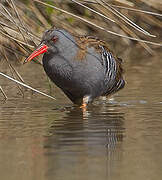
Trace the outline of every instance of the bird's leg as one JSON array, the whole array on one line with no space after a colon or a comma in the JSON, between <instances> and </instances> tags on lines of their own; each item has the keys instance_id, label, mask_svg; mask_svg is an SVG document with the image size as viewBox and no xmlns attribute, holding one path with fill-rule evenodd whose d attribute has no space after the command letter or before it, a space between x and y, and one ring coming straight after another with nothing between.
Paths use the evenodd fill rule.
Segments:
<instances>
[{"instance_id":1,"label":"bird's leg","mask_svg":"<svg viewBox=\"0 0 162 180\"><path fill-rule=\"evenodd\" d=\"M82 108L84 110L86 110L88 103L91 102L91 96L87 95L83 97L83 102L81 106L79 107Z\"/></svg>"}]
</instances>

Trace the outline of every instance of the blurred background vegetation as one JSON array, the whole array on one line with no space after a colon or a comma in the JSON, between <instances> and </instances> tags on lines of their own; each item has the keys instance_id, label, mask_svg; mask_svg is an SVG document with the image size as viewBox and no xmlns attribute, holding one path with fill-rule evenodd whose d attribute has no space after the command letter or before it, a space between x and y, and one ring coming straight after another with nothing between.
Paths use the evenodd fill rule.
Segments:
<instances>
[{"instance_id":1,"label":"blurred background vegetation","mask_svg":"<svg viewBox=\"0 0 162 180\"><path fill-rule=\"evenodd\" d=\"M2 64L5 62L16 75L20 81L24 81L11 64L11 60L16 65L22 65L24 60L40 42L42 34L45 30L54 26L69 29L72 31L81 35L87 34L96 36L106 41L110 44L110 48L119 56L125 56L128 54L142 54L145 56L155 55L160 52L161 54L162 46L162 1L156 0L81 0L9 0L1 0L0 7L0 43L1 47L0 60L0 71L3 71Z\"/></svg>"}]
</instances>

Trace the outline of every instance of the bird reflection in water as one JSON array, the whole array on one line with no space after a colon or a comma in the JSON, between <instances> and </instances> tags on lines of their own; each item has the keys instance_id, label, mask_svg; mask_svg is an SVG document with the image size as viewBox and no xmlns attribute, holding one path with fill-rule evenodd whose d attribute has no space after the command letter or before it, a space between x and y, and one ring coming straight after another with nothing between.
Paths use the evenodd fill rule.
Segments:
<instances>
[{"instance_id":1,"label":"bird reflection in water","mask_svg":"<svg viewBox=\"0 0 162 180\"><path fill-rule=\"evenodd\" d=\"M117 170L119 174L119 165L121 161L122 157L122 143L125 131L124 126L124 113L120 112L120 107L112 105L104 104L99 106L97 105L89 106L87 110L83 112L82 109L75 107L71 108L67 108L64 112L64 117L53 120L49 128L49 133L50 135L44 143L44 148L46 148L46 156L49 156L48 160L49 170L47 173L50 176L54 174L57 178L62 175L66 177L74 179L79 176L81 179L94 177L94 179L101 178L99 179L111 177ZM75 172L72 176L71 172Z\"/></svg>"}]
</instances>

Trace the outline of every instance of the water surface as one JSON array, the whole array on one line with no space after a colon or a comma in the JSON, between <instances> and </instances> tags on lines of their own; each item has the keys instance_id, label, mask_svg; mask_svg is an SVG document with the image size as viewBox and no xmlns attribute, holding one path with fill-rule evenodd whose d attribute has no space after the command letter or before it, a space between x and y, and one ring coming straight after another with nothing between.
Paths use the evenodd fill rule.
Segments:
<instances>
[{"instance_id":1,"label":"water surface","mask_svg":"<svg viewBox=\"0 0 162 180\"><path fill-rule=\"evenodd\" d=\"M37 180L84 180L82 179L95 180L134 180L145 179L150 180L161 179L162 175L162 76L162 68L161 54L154 57L147 56L140 59L131 55L125 62L125 76L127 83L125 88L117 94L110 100L97 99L93 105L88 107L87 111L83 112L80 108L73 106L58 88L54 87L52 93L57 98L56 102L47 98L29 91L25 91L23 98L14 83L0 77L0 84L8 95L9 98L5 103L1 94L0 95L0 169L1 179L6 180ZM41 66L32 63L16 68L24 78L27 83L40 90L49 93L49 84ZM5 73L9 74L9 69L4 69L4 62L1 67Z\"/></svg>"}]
</instances>

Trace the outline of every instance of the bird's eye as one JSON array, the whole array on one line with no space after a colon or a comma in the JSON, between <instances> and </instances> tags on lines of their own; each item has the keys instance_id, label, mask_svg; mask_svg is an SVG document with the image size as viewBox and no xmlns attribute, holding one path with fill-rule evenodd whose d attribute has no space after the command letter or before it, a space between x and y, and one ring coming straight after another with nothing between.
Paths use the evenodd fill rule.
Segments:
<instances>
[{"instance_id":1,"label":"bird's eye","mask_svg":"<svg viewBox=\"0 0 162 180\"><path fill-rule=\"evenodd\" d=\"M58 38L57 36L53 36L52 39L53 42L55 42L59 39Z\"/></svg>"}]
</instances>

